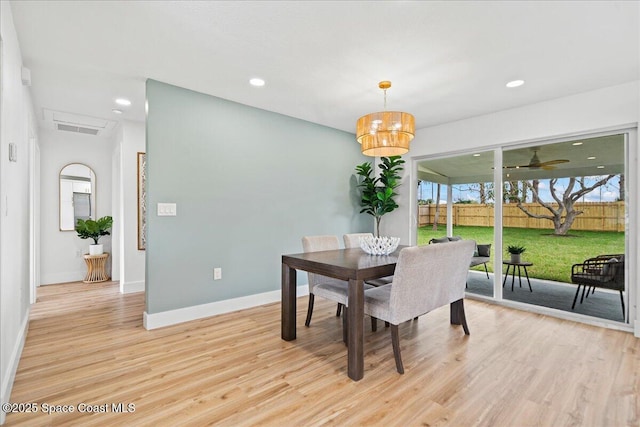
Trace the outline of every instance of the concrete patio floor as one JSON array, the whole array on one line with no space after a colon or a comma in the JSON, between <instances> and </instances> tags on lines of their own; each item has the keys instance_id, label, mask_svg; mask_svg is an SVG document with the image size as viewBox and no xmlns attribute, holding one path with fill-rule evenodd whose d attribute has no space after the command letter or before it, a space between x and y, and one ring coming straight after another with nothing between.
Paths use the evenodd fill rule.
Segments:
<instances>
[{"instance_id":1,"label":"concrete patio floor","mask_svg":"<svg viewBox=\"0 0 640 427\"><path fill-rule=\"evenodd\" d=\"M571 307L578 286L572 284L539 279L530 278L532 291L530 291L523 271L521 288L517 274L515 280L513 291L511 289L511 273L503 289L503 299L531 304L615 321L623 322L624 320L619 292L615 291L596 289L595 293L590 295L580 303L580 295L573 311ZM467 293L492 297L493 293L493 273L489 273L489 280L484 272L470 271L468 277L468 283ZM505 276L501 276L501 283Z\"/></svg>"}]
</instances>

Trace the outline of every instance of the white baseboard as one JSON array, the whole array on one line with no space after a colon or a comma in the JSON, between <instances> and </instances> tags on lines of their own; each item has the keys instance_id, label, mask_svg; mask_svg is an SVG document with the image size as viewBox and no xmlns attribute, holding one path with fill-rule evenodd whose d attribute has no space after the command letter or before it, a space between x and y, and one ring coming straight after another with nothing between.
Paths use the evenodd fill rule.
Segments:
<instances>
[{"instance_id":1,"label":"white baseboard","mask_svg":"<svg viewBox=\"0 0 640 427\"><path fill-rule=\"evenodd\" d=\"M268 292L215 302L211 303L188 307L157 313L149 314L145 311L143 317L143 322L145 329L149 330L194 320L263 305L280 301L281 299L281 290ZM308 285L297 286L297 297L308 295Z\"/></svg>"},{"instance_id":2,"label":"white baseboard","mask_svg":"<svg viewBox=\"0 0 640 427\"><path fill-rule=\"evenodd\" d=\"M12 388L27 334L29 322L30 308L28 308L25 314L23 321L7 366L7 371L2 373L2 381L0 393L0 402L3 404L9 401ZM4 424L6 413L0 409L0 425Z\"/></svg>"},{"instance_id":3,"label":"white baseboard","mask_svg":"<svg viewBox=\"0 0 640 427\"><path fill-rule=\"evenodd\" d=\"M41 277L41 285L56 284L83 281L86 275L86 270L84 271L60 272L61 273L43 274Z\"/></svg>"},{"instance_id":4,"label":"white baseboard","mask_svg":"<svg viewBox=\"0 0 640 427\"><path fill-rule=\"evenodd\" d=\"M120 292L124 294L140 292L144 292L145 290L145 282L143 279L142 281L138 281L123 283L122 281L120 284Z\"/></svg>"}]
</instances>

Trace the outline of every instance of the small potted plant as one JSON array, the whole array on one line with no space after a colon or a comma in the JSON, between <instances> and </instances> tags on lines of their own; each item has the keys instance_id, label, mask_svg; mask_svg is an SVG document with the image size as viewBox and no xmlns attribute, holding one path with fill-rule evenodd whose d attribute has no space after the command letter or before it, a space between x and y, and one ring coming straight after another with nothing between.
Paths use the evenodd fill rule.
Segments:
<instances>
[{"instance_id":1,"label":"small potted plant","mask_svg":"<svg viewBox=\"0 0 640 427\"><path fill-rule=\"evenodd\" d=\"M521 254L525 252L526 250L527 249L523 246L513 245L509 245L507 248L508 253L511 255L511 262L514 263L520 263L521 261Z\"/></svg>"},{"instance_id":2,"label":"small potted plant","mask_svg":"<svg viewBox=\"0 0 640 427\"><path fill-rule=\"evenodd\" d=\"M103 245L98 243L101 236L110 235L109 229L113 226L113 220L111 216L106 216L94 221L91 219L86 220L78 219L75 229L81 239L85 239L92 238L95 244L89 246L89 255L99 255L103 253Z\"/></svg>"}]
</instances>

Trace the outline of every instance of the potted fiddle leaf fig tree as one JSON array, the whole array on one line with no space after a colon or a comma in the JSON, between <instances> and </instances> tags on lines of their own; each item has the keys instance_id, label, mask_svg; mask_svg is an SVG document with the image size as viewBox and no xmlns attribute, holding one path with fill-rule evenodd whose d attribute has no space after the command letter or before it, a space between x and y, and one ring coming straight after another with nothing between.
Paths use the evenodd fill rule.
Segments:
<instances>
[{"instance_id":1,"label":"potted fiddle leaf fig tree","mask_svg":"<svg viewBox=\"0 0 640 427\"><path fill-rule=\"evenodd\" d=\"M87 219L89 220L78 219L75 230L81 239L93 239L94 244L90 245L89 250L89 255L99 255L103 253L103 245L98 243L101 236L110 235L109 229L113 226L113 220L111 216L105 216L97 220Z\"/></svg>"},{"instance_id":2,"label":"potted fiddle leaf fig tree","mask_svg":"<svg viewBox=\"0 0 640 427\"><path fill-rule=\"evenodd\" d=\"M374 217L376 222L376 236L380 238L380 221L384 215L395 210L398 206L394 198L398 194L394 191L401 183L401 177L400 173L403 169L404 160L399 156L392 156L388 157L380 157L381 163L379 164L380 172L378 177L373 176L373 171L372 164L367 162L360 165L356 166L356 172L359 177L358 189L359 187L361 197L360 204L362 208L360 213L366 213Z\"/></svg>"}]
</instances>

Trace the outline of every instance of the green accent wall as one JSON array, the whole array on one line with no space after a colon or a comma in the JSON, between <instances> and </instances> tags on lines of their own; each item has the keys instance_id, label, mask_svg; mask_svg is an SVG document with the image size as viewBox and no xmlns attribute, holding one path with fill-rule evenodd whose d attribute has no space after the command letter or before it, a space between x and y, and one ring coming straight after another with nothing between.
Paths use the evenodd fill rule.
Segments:
<instances>
[{"instance_id":1,"label":"green accent wall","mask_svg":"<svg viewBox=\"0 0 640 427\"><path fill-rule=\"evenodd\" d=\"M359 213L354 166L370 159L362 155L353 134L188 90L149 79L146 85L148 109L146 138L147 166L147 186L146 311L150 314L276 290L280 290L281 254L302 252L301 239L304 235L335 234L341 241L344 233L373 231L373 220L367 215ZM157 203L177 203L177 216L157 216ZM222 280L213 280L213 267L222 267ZM299 273L299 284L307 283L306 274Z\"/></svg>"}]
</instances>

